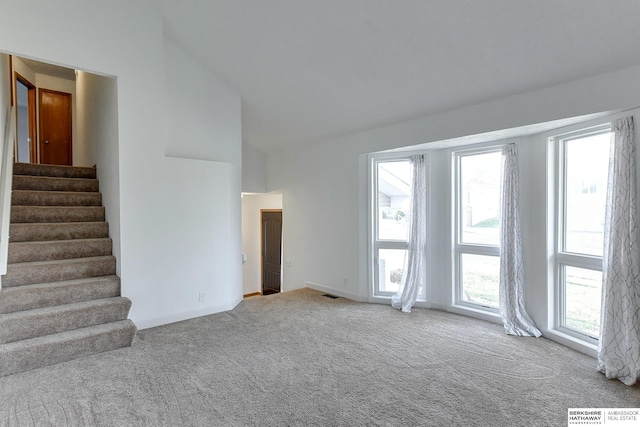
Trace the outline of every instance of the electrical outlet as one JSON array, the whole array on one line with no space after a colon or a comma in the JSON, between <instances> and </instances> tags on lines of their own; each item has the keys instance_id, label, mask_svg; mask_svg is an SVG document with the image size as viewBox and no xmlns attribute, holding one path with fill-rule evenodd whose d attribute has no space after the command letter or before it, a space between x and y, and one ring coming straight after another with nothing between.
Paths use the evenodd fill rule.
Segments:
<instances>
[{"instance_id":1,"label":"electrical outlet","mask_svg":"<svg viewBox=\"0 0 640 427\"><path fill-rule=\"evenodd\" d=\"M343 285L344 287L348 287L349 283L348 279L344 279L343 281Z\"/></svg>"},{"instance_id":2,"label":"electrical outlet","mask_svg":"<svg viewBox=\"0 0 640 427\"><path fill-rule=\"evenodd\" d=\"M289 259L285 259L285 267L291 267L291 260Z\"/></svg>"},{"instance_id":3,"label":"electrical outlet","mask_svg":"<svg viewBox=\"0 0 640 427\"><path fill-rule=\"evenodd\" d=\"M199 302L204 302L205 300L205 293L199 293Z\"/></svg>"}]
</instances>

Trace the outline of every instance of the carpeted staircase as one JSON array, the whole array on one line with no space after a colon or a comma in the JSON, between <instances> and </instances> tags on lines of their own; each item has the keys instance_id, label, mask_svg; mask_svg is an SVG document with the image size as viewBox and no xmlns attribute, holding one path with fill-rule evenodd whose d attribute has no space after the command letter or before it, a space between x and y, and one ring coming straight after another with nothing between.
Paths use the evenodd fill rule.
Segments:
<instances>
[{"instance_id":1,"label":"carpeted staircase","mask_svg":"<svg viewBox=\"0 0 640 427\"><path fill-rule=\"evenodd\" d=\"M1 278L0 303L0 377L32 369L131 345L136 329L134 323L127 318L131 303L130 299L120 296L120 280L116 273L116 261L112 254L112 244L99 191L95 168L41 165L16 163L14 168L9 249L7 274Z\"/></svg>"}]
</instances>

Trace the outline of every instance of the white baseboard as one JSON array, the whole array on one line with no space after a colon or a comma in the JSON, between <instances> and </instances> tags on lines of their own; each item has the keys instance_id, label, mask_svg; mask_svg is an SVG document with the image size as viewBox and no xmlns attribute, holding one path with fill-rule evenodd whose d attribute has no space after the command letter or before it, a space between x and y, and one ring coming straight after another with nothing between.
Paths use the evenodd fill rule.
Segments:
<instances>
[{"instance_id":1,"label":"white baseboard","mask_svg":"<svg viewBox=\"0 0 640 427\"><path fill-rule=\"evenodd\" d=\"M367 300L367 302L375 304L387 305L391 305L390 297L378 297L370 296ZM416 301L413 307L417 308L421 308L428 309L433 308L430 302L426 301Z\"/></svg>"},{"instance_id":2,"label":"white baseboard","mask_svg":"<svg viewBox=\"0 0 640 427\"><path fill-rule=\"evenodd\" d=\"M445 304L435 303L431 303L431 308L434 309L445 311L447 311L449 307Z\"/></svg>"},{"instance_id":3,"label":"white baseboard","mask_svg":"<svg viewBox=\"0 0 640 427\"><path fill-rule=\"evenodd\" d=\"M493 323L503 325L502 320L499 315L480 310L476 310L472 308L468 307L452 306L447 306L444 310L452 313L474 318L487 321Z\"/></svg>"},{"instance_id":4,"label":"white baseboard","mask_svg":"<svg viewBox=\"0 0 640 427\"><path fill-rule=\"evenodd\" d=\"M558 331L552 330L544 330L542 332L544 337L550 340L592 357L597 359L598 350L596 346L582 342L570 336Z\"/></svg>"},{"instance_id":5,"label":"white baseboard","mask_svg":"<svg viewBox=\"0 0 640 427\"><path fill-rule=\"evenodd\" d=\"M195 318L209 315L232 310L242 301L243 296L229 304L225 304L209 306L203 309L168 315L151 319L140 320L132 319L139 330L148 329L154 327L178 322Z\"/></svg>"},{"instance_id":6,"label":"white baseboard","mask_svg":"<svg viewBox=\"0 0 640 427\"><path fill-rule=\"evenodd\" d=\"M327 287L316 283L310 282L305 282L306 286L312 289L334 295L360 302L367 302L367 298L338 289Z\"/></svg>"}]
</instances>

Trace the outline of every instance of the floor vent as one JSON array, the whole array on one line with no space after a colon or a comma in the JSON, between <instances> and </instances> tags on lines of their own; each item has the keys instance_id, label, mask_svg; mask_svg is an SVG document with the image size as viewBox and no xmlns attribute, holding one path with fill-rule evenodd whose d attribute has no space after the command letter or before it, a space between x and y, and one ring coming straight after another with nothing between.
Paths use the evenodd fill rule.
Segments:
<instances>
[{"instance_id":1,"label":"floor vent","mask_svg":"<svg viewBox=\"0 0 640 427\"><path fill-rule=\"evenodd\" d=\"M331 299L336 299L340 297L334 295L328 294L324 294L323 296Z\"/></svg>"}]
</instances>

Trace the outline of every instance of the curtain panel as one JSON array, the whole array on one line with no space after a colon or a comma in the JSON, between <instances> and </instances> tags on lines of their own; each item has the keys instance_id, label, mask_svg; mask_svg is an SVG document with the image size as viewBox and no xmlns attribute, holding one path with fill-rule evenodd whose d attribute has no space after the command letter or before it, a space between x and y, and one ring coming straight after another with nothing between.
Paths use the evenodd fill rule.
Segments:
<instances>
[{"instance_id":1,"label":"curtain panel","mask_svg":"<svg viewBox=\"0 0 640 427\"><path fill-rule=\"evenodd\" d=\"M597 369L609 378L616 378L628 385L634 385L640 377L640 250L638 238L636 155L633 117L628 117L613 122L612 144L609 168L604 239L602 305Z\"/></svg>"},{"instance_id":2,"label":"curtain panel","mask_svg":"<svg viewBox=\"0 0 640 427\"><path fill-rule=\"evenodd\" d=\"M415 155L410 157L412 168L411 197L411 207L409 228L408 249L399 291L391 299L391 306L404 312L410 312L417 299L420 289L424 286L426 273L425 269L426 223L426 168L424 155Z\"/></svg>"}]
</instances>

